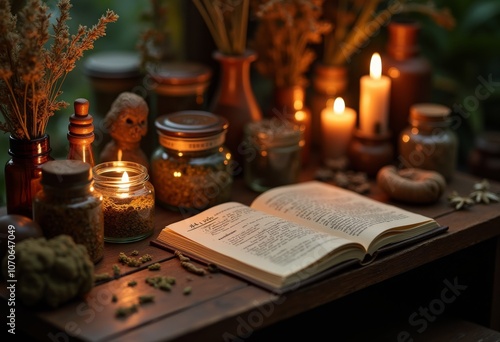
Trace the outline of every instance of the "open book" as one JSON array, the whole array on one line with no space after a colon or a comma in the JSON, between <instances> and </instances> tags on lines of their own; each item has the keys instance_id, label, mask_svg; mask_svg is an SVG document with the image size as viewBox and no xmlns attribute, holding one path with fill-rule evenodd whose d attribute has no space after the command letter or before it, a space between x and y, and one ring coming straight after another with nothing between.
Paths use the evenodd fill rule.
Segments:
<instances>
[{"instance_id":1,"label":"open book","mask_svg":"<svg viewBox=\"0 0 500 342\"><path fill-rule=\"evenodd\" d=\"M372 259L378 250L401 243L423 238L445 230L433 219L386 204L338 187L317 181L310 181L271 189L258 196L250 206L235 202L224 203L208 209L191 217L166 226L158 236L156 243L181 252L198 260L215 264L222 269L279 293L298 286L339 265L354 261L359 264Z\"/></svg>"}]
</instances>

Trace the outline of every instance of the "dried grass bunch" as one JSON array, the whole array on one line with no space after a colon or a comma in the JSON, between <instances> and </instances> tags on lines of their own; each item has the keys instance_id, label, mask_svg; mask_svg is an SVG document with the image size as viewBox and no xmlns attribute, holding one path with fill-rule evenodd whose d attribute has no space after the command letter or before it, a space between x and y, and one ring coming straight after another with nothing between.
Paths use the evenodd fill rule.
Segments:
<instances>
[{"instance_id":1,"label":"dried grass bunch","mask_svg":"<svg viewBox=\"0 0 500 342\"><path fill-rule=\"evenodd\" d=\"M252 44L259 57L255 64L257 71L264 76L273 79L276 87L298 86L307 86L307 80L305 75L310 65L315 59L316 55L309 45L321 42L323 35L331 30L331 24L321 19L323 0L262 0L251 3L256 7L252 7L259 21Z\"/></svg>"},{"instance_id":2,"label":"dried grass bunch","mask_svg":"<svg viewBox=\"0 0 500 342\"><path fill-rule=\"evenodd\" d=\"M249 8L250 0L216 0L193 0L193 1L206 24L217 47L220 52L227 55L243 55L246 49Z\"/></svg>"},{"instance_id":3,"label":"dried grass bunch","mask_svg":"<svg viewBox=\"0 0 500 342\"><path fill-rule=\"evenodd\" d=\"M377 34L382 27L388 24L393 16L397 14L410 13L418 13L426 15L433 19L436 23L448 29L455 27L455 21L449 9L445 8L437 8L434 2L429 0L414 1L406 0L391 1L373 0L339 0L339 1L328 3L324 10L325 18L334 25L334 29L325 36L325 40L323 58L323 63L327 65L344 65L350 61L353 55L366 45L367 41Z\"/></svg>"},{"instance_id":4,"label":"dried grass bunch","mask_svg":"<svg viewBox=\"0 0 500 342\"><path fill-rule=\"evenodd\" d=\"M76 34L70 36L69 29L66 23L71 19L69 12L72 6L69 0L59 0L57 6L60 12L58 17L52 26L53 34L49 33L51 13L45 3L40 0L28 0L23 8L17 14L13 15L10 0L0 0L0 65L0 111L3 118L0 122L0 130L10 133L14 138L29 140L44 136L49 119L57 111L68 106L67 102L57 99L62 93L62 85L68 73L74 69L76 62L83 56L83 52L93 48L94 41L105 35L106 24L117 21L118 17L113 11L109 10L99 19L98 23L90 28L80 25Z\"/></svg>"}]
</instances>

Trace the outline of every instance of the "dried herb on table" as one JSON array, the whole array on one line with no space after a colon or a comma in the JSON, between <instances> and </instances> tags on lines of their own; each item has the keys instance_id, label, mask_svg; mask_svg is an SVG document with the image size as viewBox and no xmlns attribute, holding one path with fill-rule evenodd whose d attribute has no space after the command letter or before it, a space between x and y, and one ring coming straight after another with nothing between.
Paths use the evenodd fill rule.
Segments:
<instances>
[{"instance_id":1,"label":"dried herb on table","mask_svg":"<svg viewBox=\"0 0 500 342\"><path fill-rule=\"evenodd\" d=\"M154 302L154 296L152 295L143 295L139 297L139 304L143 305L142 304Z\"/></svg>"},{"instance_id":2,"label":"dried herb on table","mask_svg":"<svg viewBox=\"0 0 500 342\"><path fill-rule=\"evenodd\" d=\"M149 270L154 271L160 270L161 266L161 264L159 263L155 263L148 266L148 268Z\"/></svg>"},{"instance_id":3,"label":"dried herb on table","mask_svg":"<svg viewBox=\"0 0 500 342\"><path fill-rule=\"evenodd\" d=\"M137 304L133 304L127 307L122 307L118 308L115 312L115 316L118 318L125 318L138 311L138 309Z\"/></svg>"},{"instance_id":4,"label":"dried herb on table","mask_svg":"<svg viewBox=\"0 0 500 342\"><path fill-rule=\"evenodd\" d=\"M448 200L452 206L454 206L456 210L459 210L464 209L471 206L475 204L474 200L469 197L465 197L460 195L455 191L448 196Z\"/></svg>"},{"instance_id":5,"label":"dried herb on table","mask_svg":"<svg viewBox=\"0 0 500 342\"><path fill-rule=\"evenodd\" d=\"M183 293L184 295L188 295L191 294L192 291L192 287L190 286L188 286L184 288Z\"/></svg>"},{"instance_id":6,"label":"dried herb on table","mask_svg":"<svg viewBox=\"0 0 500 342\"><path fill-rule=\"evenodd\" d=\"M113 265L112 267L114 276L117 277L119 277L121 272L119 266L117 265Z\"/></svg>"},{"instance_id":7,"label":"dried herb on table","mask_svg":"<svg viewBox=\"0 0 500 342\"><path fill-rule=\"evenodd\" d=\"M474 184L474 191L470 193L469 197L473 199L476 203L481 203L488 204L491 202L499 202L500 200L499 196L494 193L490 191L490 186L489 182L485 179L484 178L481 182Z\"/></svg>"},{"instance_id":8,"label":"dried herb on table","mask_svg":"<svg viewBox=\"0 0 500 342\"><path fill-rule=\"evenodd\" d=\"M176 282L175 278L166 276L156 276L154 277L149 277L145 279L146 283L155 288L166 291L170 291L172 287Z\"/></svg>"},{"instance_id":9,"label":"dried herb on table","mask_svg":"<svg viewBox=\"0 0 500 342\"><path fill-rule=\"evenodd\" d=\"M105 272L106 273L95 274L94 276L95 282L97 282L109 280L111 279L111 275L110 277L109 273Z\"/></svg>"}]
</instances>

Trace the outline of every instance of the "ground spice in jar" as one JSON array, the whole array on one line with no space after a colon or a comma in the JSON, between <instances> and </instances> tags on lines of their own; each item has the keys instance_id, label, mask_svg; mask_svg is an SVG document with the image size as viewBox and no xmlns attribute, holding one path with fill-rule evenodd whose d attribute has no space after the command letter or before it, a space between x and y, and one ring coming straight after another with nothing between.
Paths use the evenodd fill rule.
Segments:
<instances>
[{"instance_id":1,"label":"ground spice in jar","mask_svg":"<svg viewBox=\"0 0 500 342\"><path fill-rule=\"evenodd\" d=\"M119 243L124 243L136 241L143 239L151 235L154 231L154 218L155 196L153 185L148 181L149 176L145 167L137 163L125 161L110 162L102 163L94 167L95 187L102 193L103 197L104 227L104 239L106 242Z\"/></svg>"},{"instance_id":2,"label":"ground spice in jar","mask_svg":"<svg viewBox=\"0 0 500 342\"><path fill-rule=\"evenodd\" d=\"M104 221L101 194L93 188L92 170L89 164L76 160L54 160L43 165L41 182L42 190L37 193L33 201L34 215L34 221L40 225L46 238L51 238L61 234L70 235L76 243L86 246L90 259L95 263L102 259L104 248Z\"/></svg>"},{"instance_id":3,"label":"ground spice in jar","mask_svg":"<svg viewBox=\"0 0 500 342\"><path fill-rule=\"evenodd\" d=\"M229 200L233 181L233 165L230 152L224 145L226 131L228 127L227 119L205 111L190 110L163 115L156 119L155 123L159 137L160 145L154 153L151 159L152 181L155 187L157 202L167 209L187 213L195 213L215 205Z\"/></svg>"}]
</instances>

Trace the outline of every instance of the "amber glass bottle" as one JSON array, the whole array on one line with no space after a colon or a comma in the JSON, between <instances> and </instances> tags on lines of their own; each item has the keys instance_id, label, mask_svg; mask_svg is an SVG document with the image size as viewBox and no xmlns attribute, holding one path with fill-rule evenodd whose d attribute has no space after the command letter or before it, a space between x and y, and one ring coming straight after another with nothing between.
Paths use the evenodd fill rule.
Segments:
<instances>
[{"instance_id":1,"label":"amber glass bottle","mask_svg":"<svg viewBox=\"0 0 500 342\"><path fill-rule=\"evenodd\" d=\"M397 148L397 139L402 131L406 126L408 122L409 112L411 106L416 103L429 102L431 93L432 81L432 70L431 65L427 58L421 54L418 39L419 37L420 27L417 22L409 20L394 20L388 26L388 41L386 54L382 57L383 73L391 78L390 110L389 111L389 127L392 133L394 147Z\"/></svg>"},{"instance_id":2,"label":"amber glass bottle","mask_svg":"<svg viewBox=\"0 0 500 342\"><path fill-rule=\"evenodd\" d=\"M74 101L74 114L72 114L69 121L67 137L69 144L69 151L66 159L75 160L80 160L89 164L93 167L94 165L94 156L92 147L92 143L94 140L94 129L92 116L88 113L89 107L89 101L83 98L79 98Z\"/></svg>"}]
</instances>

